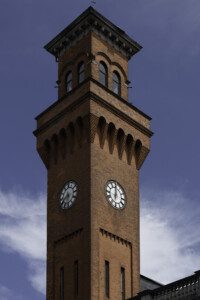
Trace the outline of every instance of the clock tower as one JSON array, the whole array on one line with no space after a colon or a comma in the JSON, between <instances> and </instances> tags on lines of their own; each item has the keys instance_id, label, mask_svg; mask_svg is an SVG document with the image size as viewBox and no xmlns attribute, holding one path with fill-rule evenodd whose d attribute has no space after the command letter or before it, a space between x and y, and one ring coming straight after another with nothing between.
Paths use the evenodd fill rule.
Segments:
<instances>
[{"instance_id":1,"label":"clock tower","mask_svg":"<svg viewBox=\"0 0 200 300\"><path fill-rule=\"evenodd\" d=\"M47 300L100 300L109 299L114 300L127 299L137 294L140 288L139 208L139 170L149 151L151 133L150 128L150 117L128 102L128 60L140 50L141 46L120 29L91 7L90 7L45 46L45 49L55 57L58 64L58 100L36 117L37 123L37 128L34 133L37 139L37 150L48 171L47 202Z\"/></svg>"}]
</instances>

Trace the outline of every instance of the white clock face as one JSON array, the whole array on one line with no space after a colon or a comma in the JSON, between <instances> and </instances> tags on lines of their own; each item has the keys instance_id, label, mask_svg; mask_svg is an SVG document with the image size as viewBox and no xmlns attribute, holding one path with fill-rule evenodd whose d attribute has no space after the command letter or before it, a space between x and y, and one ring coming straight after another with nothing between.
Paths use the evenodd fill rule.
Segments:
<instances>
[{"instance_id":1,"label":"white clock face","mask_svg":"<svg viewBox=\"0 0 200 300\"><path fill-rule=\"evenodd\" d=\"M125 207L126 203L126 198L124 190L121 185L117 182L113 180L109 180L106 185L106 196L108 201L114 208L118 209L122 209Z\"/></svg>"},{"instance_id":2,"label":"white clock face","mask_svg":"<svg viewBox=\"0 0 200 300\"><path fill-rule=\"evenodd\" d=\"M77 182L72 181L68 181L65 185L61 192L60 197L60 205L62 209L67 209L71 207L75 201L77 197L78 187L76 183Z\"/></svg>"}]
</instances>

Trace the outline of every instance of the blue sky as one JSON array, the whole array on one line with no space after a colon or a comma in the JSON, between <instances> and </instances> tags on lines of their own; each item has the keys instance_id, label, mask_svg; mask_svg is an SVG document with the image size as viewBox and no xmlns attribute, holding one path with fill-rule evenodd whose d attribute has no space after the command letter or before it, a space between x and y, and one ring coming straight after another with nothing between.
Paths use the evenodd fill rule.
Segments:
<instances>
[{"instance_id":1,"label":"blue sky","mask_svg":"<svg viewBox=\"0 0 200 300\"><path fill-rule=\"evenodd\" d=\"M140 177L141 191L141 263L142 273L163 282L168 282L190 274L200 268L200 239L199 204L200 186L199 182L200 142L199 134L200 86L199 82L200 74L200 0L96 0L96 9L124 30L144 47L130 62L129 75L132 85L129 95L129 101L152 117L152 129L155 133L152 139L151 152L142 168ZM80 0L72 1L54 0L0 0L0 33L1 37L0 58L1 104L0 116L1 120L0 133L1 138L0 177L0 299L5 300L37 300L45 299L45 233L46 171L35 150L35 139L32 133L36 126L34 117L57 99L57 91L54 87L57 79L57 66L53 57L41 48L45 44L90 5L90 1Z\"/></svg>"}]
</instances>

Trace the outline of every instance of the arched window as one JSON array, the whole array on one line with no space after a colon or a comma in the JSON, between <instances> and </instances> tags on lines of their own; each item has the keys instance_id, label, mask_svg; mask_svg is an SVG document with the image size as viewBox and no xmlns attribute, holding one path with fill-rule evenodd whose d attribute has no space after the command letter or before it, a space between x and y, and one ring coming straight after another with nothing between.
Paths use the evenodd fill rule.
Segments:
<instances>
[{"instance_id":1,"label":"arched window","mask_svg":"<svg viewBox=\"0 0 200 300\"><path fill-rule=\"evenodd\" d=\"M113 92L118 95L122 94L121 93L121 83L120 74L119 76L118 72L114 71L113 74Z\"/></svg>"},{"instance_id":2,"label":"arched window","mask_svg":"<svg viewBox=\"0 0 200 300\"><path fill-rule=\"evenodd\" d=\"M78 84L84 81L85 77L85 73L84 62L81 62L78 66Z\"/></svg>"},{"instance_id":3,"label":"arched window","mask_svg":"<svg viewBox=\"0 0 200 300\"><path fill-rule=\"evenodd\" d=\"M66 74L65 78L65 82L66 92L69 93L72 89L72 72L70 71Z\"/></svg>"},{"instance_id":4,"label":"arched window","mask_svg":"<svg viewBox=\"0 0 200 300\"><path fill-rule=\"evenodd\" d=\"M105 63L104 62L100 62L99 67L99 80L101 84L107 87L108 80L108 76L107 67Z\"/></svg>"}]
</instances>

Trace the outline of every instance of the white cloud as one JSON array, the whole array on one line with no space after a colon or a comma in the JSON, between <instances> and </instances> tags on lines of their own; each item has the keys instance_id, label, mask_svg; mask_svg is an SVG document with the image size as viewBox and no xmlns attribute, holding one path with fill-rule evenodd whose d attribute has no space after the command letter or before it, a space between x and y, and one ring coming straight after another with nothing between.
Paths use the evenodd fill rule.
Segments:
<instances>
[{"instance_id":1,"label":"white cloud","mask_svg":"<svg viewBox=\"0 0 200 300\"><path fill-rule=\"evenodd\" d=\"M0 299L3 300L7 300L12 299L10 298L12 294L10 290L6 287L2 285L0 285Z\"/></svg>"},{"instance_id":2,"label":"white cloud","mask_svg":"<svg viewBox=\"0 0 200 300\"><path fill-rule=\"evenodd\" d=\"M141 223L141 271L143 274L163 283L167 283L192 274L196 270L200 269L200 252L199 248L200 242L200 226L199 222L200 208L194 200L188 198L179 192L169 191L165 191L161 192L149 190L150 191L145 190L142 194Z\"/></svg>"},{"instance_id":3,"label":"white cloud","mask_svg":"<svg viewBox=\"0 0 200 300\"><path fill-rule=\"evenodd\" d=\"M200 212L200 208L195 206L194 201L177 192L171 191L158 191L146 190L142 192L141 200L141 270L143 274L161 282L166 283L191 274L196 270L200 268L200 253L199 249L200 241L200 225L198 221ZM0 242L5 251L18 253L27 263L30 283L38 291L45 294L45 282L46 278L45 273L46 249L46 200L44 194L34 198L28 194L12 192L7 193L0 191ZM0 299L8 300L12 299L11 292L5 287L0 287ZM5 295L3 299L3 292Z\"/></svg>"},{"instance_id":4,"label":"white cloud","mask_svg":"<svg viewBox=\"0 0 200 300\"><path fill-rule=\"evenodd\" d=\"M5 286L0 284L0 299L3 300L14 300L12 299L19 300L23 300L25 299L20 296L15 294L9 289Z\"/></svg>"},{"instance_id":5,"label":"white cloud","mask_svg":"<svg viewBox=\"0 0 200 300\"><path fill-rule=\"evenodd\" d=\"M37 196L39 197L34 198L27 194L21 193L17 193L13 191L7 193L0 191L0 243L3 245L3 249L8 252L10 251L17 253L26 260L30 271L29 274L29 279L35 289L45 294L45 272L46 242L46 208L45 210L46 198L42 195Z\"/></svg>"},{"instance_id":6,"label":"white cloud","mask_svg":"<svg viewBox=\"0 0 200 300\"><path fill-rule=\"evenodd\" d=\"M46 275L46 256L43 261L34 261L31 263L29 263L30 270L31 274L30 280L33 287L38 291L44 294L45 294L46 289L45 291ZM43 244L45 244L44 242Z\"/></svg>"}]
</instances>

